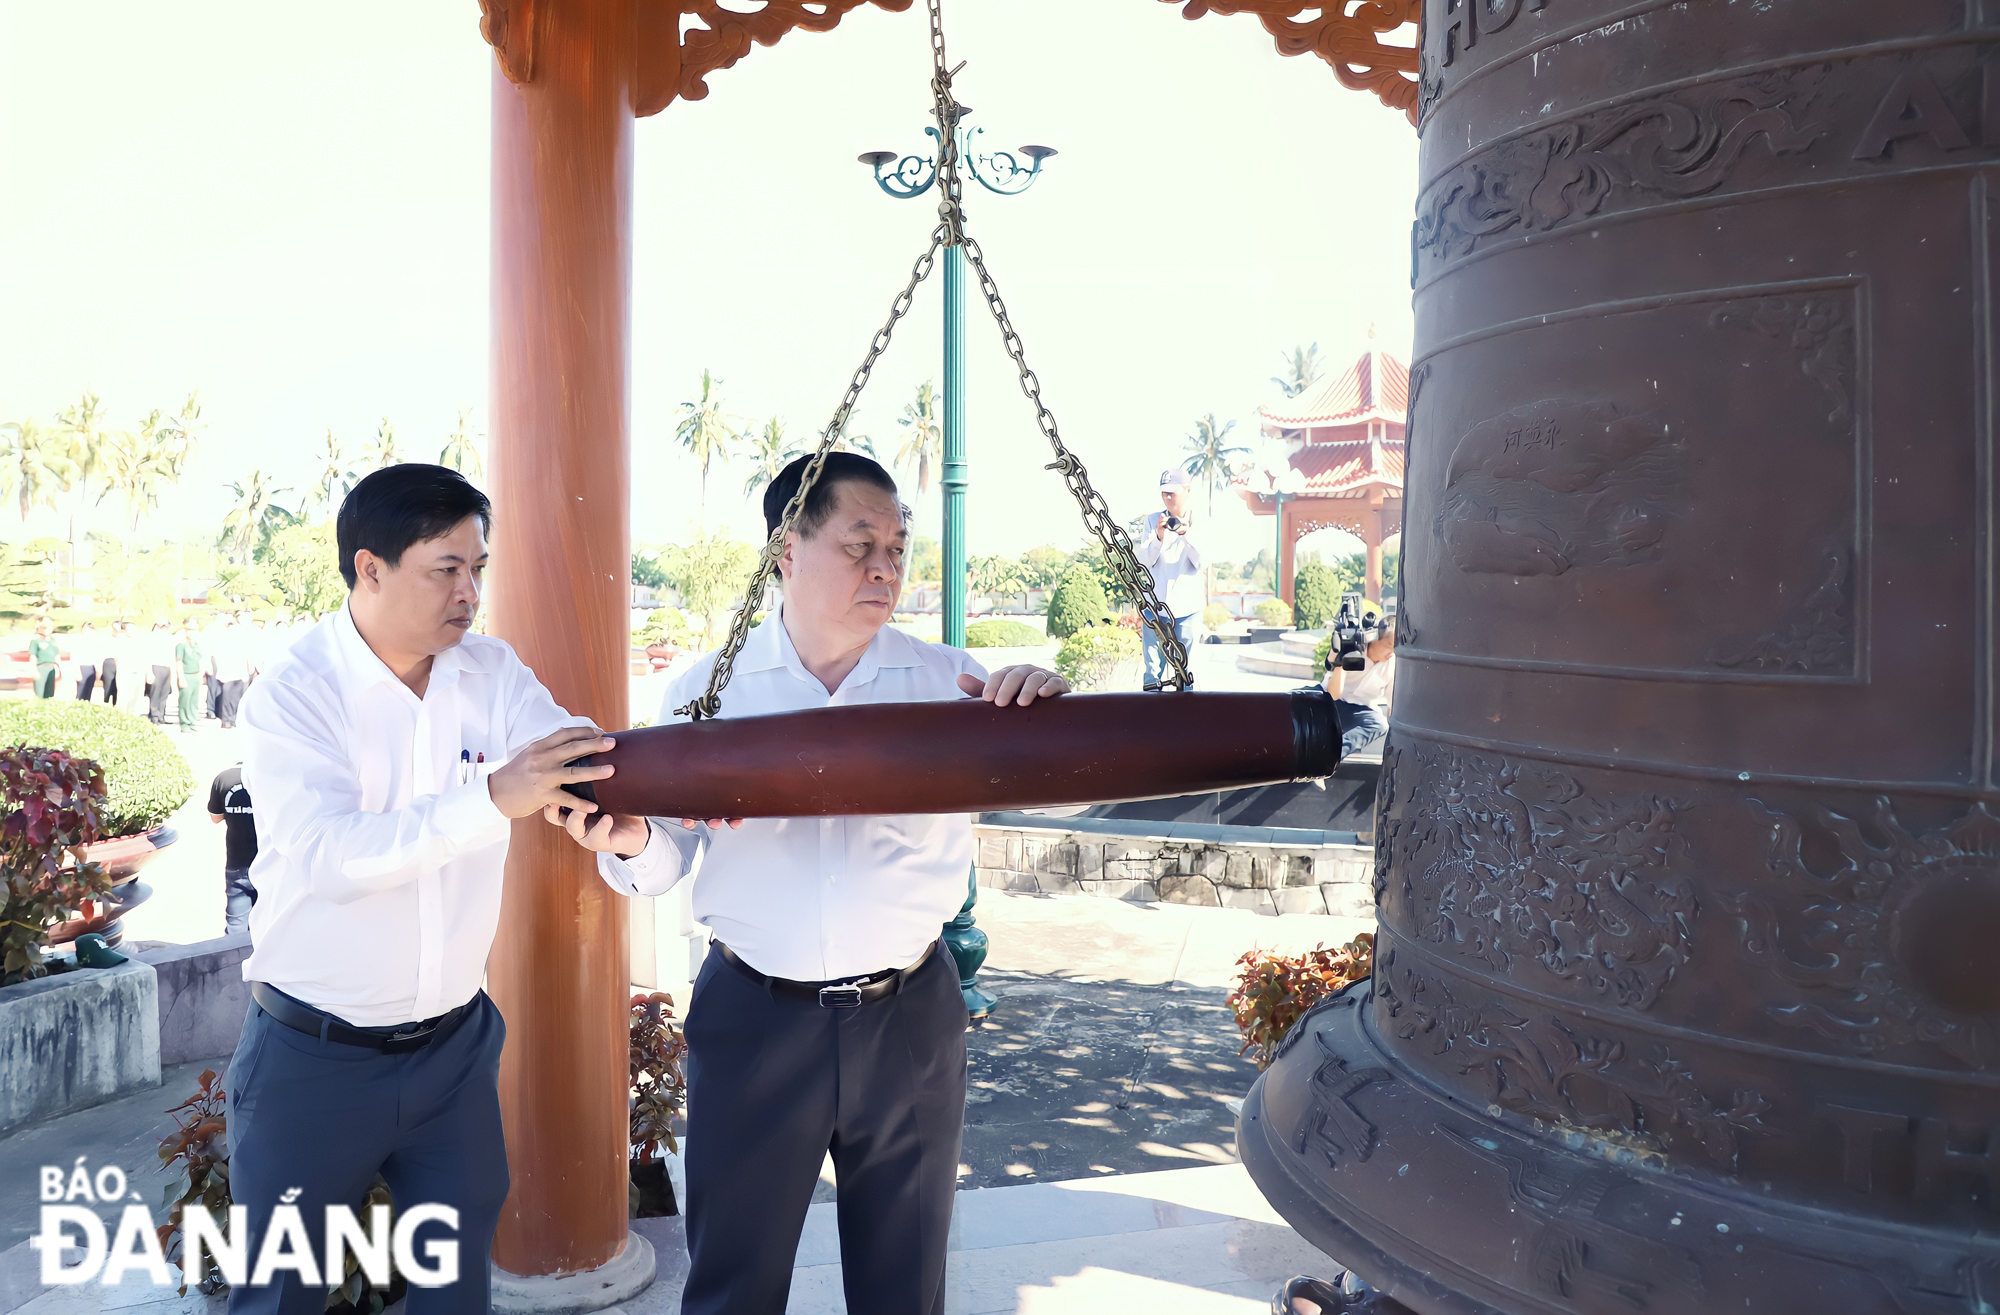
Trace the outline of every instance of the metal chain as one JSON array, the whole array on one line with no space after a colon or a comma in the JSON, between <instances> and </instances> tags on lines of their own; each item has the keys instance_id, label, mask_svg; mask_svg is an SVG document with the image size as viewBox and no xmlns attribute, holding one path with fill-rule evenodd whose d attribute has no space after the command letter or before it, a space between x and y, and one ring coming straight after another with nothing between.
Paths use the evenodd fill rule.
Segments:
<instances>
[{"instance_id":1,"label":"metal chain","mask_svg":"<svg viewBox=\"0 0 2000 1315\"><path fill-rule=\"evenodd\" d=\"M1139 605L1142 621L1153 629L1172 673L1147 684L1145 688L1182 691L1193 688L1187 651L1155 589L1150 573L1137 561L1130 538L1092 483L1082 462L1062 443L1054 418L1041 397L1038 378L1026 363L1022 340L1014 328L994 278L986 266L977 241L968 236L964 240L965 253L1001 331L1005 349L1017 367L1021 389L1036 409L1038 426L1051 445L1057 459L1044 468L1060 471L1079 507L1087 529L1098 539L1109 564L1127 595Z\"/></svg>"},{"instance_id":2,"label":"metal chain","mask_svg":"<svg viewBox=\"0 0 2000 1315\"><path fill-rule=\"evenodd\" d=\"M1138 563L1129 538L1089 479L1083 464L1063 445L1054 418L1041 398L1038 380L1025 362L1024 348L978 245L964 231L957 126L958 108L952 93L953 68L947 67L940 0L928 0L934 70L932 85L940 152L937 175L944 198L939 207L941 221L856 372L802 475L801 482L767 542L710 675L706 693L675 711L694 720L714 717L769 580L783 554L785 542L878 361L890 343L894 329L912 305L916 289L933 271L941 247L961 245L1002 332L1004 346L1017 367L1023 392L1036 407L1038 424L1057 457L1047 468L1060 471L1079 506L1087 529L1096 536L1125 593L1139 602L1143 621L1154 629L1173 674L1147 689L1191 689L1186 651L1144 568Z\"/></svg>"},{"instance_id":3,"label":"metal chain","mask_svg":"<svg viewBox=\"0 0 2000 1315\"><path fill-rule=\"evenodd\" d=\"M844 429L876 364L889 345L894 329L911 307L917 287L931 274L948 233L947 226L941 223L932 233L928 248L917 260L906 284L893 303L888 320L873 338L867 352L801 476L800 487L786 505L779 522L765 544L742 601L733 620L729 636L719 652L704 695L676 710L676 714L698 720L718 715L721 692L733 674L733 664L745 644L767 584L783 554L785 542L821 472L826 458L844 434Z\"/></svg>"}]
</instances>

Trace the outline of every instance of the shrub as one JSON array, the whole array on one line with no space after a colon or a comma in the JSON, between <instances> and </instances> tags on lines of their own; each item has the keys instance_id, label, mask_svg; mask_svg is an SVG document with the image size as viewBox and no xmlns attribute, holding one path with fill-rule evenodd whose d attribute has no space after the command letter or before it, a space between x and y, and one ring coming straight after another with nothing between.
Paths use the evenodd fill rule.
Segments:
<instances>
[{"instance_id":1,"label":"shrub","mask_svg":"<svg viewBox=\"0 0 2000 1315\"><path fill-rule=\"evenodd\" d=\"M0 966L0 984L11 984L44 975L42 952L48 928L81 912L84 901L107 896L112 883L99 865L82 860L81 847L103 835L99 813L104 803L104 777L97 764L56 749L17 747L0 751L0 804L6 809L0 830L0 947L4 947L4 964Z\"/></svg>"},{"instance_id":2,"label":"shrub","mask_svg":"<svg viewBox=\"0 0 2000 1315\"><path fill-rule=\"evenodd\" d=\"M1254 610L1258 621L1267 626L1289 626L1293 619L1293 608L1279 599L1275 598L1259 603Z\"/></svg>"},{"instance_id":3,"label":"shrub","mask_svg":"<svg viewBox=\"0 0 2000 1315\"><path fill-rule=\"evenodd\" d=\"M1005 619L991 619L969 624L966 630L966 646L970 648L991 647L1016 647L1039 646L1048 642L1042 631L1024 623Z\"/></svg>"},{"instance_id":4,"label":"shrub","mask_svg":"<svg viewBox=\"0 0 2000 1315\"><path fill-rule=\"evenodd\" d=\"M1321 561L1313 560L1302 565L1295 578L1294 624L1301 629L1317 629L1329 624L1337 613L1341 602L1339 576Z\"/></svg>"},{"instance_id":5,"label":"shrub","mask_svg":"<svg viewBox=\"0 0 2000 1315\"><path fill-rule=\"evenodd\" d=\"M1229 624L1234 618L1228 609L1220 604L1211 603L1203 610L1202 619L1204 627L1209 631L1214 632Z\"/></svg>"},{"instance_id":6,"label":"shrub","mask_svg":"<svg viewBox=\"0 0 2000 1315\"><path fill-rule=\"evenodd\" d=\"M1047 608L1047 633L1050 638L1063 640L1101 622L1111 610L1104 590L1097 577L1086 565L1078 564L1068 570L1051 596Z\"/></svg>"},{"instance_id":7,"label":"shrub","mask_svg":"<svg viewBox=\"0 0 2000 1315\"><path fill-rule=\"evenodd\" d=\"M699 642L701 633L695 627L691 618L679 608L669 606L652 610L642 627L633 637L633 645L642 648L662 644L683 649L693 647Z\"/></svg>"},{"instance_id":8,"label":"shrub","mask_svg":"<svg viewBox=\"0 0 2000 1315\"><path fill-rule=\"evenodd\" d=\"M1138 658L1142 650L1142 643L1136 632L1117 626L1097 625L1080 630L1066 638L1056 658L1056 670L1079 691L1094 688L1111 677L1119 667Z\"/></svg>"},{"instance_id":9,"label":"shrub","mask_svg":"<svg viewBox=\"0 0 2000 1315\"><path fill-rule=\"evenodd\" d=\"M1322 638L1316 646L1313 661L1313 672L1318 673L1326 672L1326 663L1332 651L1332 636L1330 632L1328 635Z\"/></svg>"},{"instance_id":10,"label":"shrub","mask_svg":"<svg viewBox=\"0 0 2000 1315\"><path fill-rule=\"evenodd\" d=\"M57 699L18 701L0 705L0 745L30 745L60 750L95 761L104 773L106 797L100 811L102 835L109 837L136 834L161 824L191 796L194 784L191 769L166 732L137 716L103 704Z\"/></svg>"},{"instance_id":11,"label":"shrub","mask_svg":"<svg viewBox=\"0 0 2000 1315\"><path fill-rule=\"evenodd\" d=\"M1268 1067L1285 1035L1316 1002L1372 974L1373 935L1364 933L1336 951L1319 946L1296 957L1250 950L1238 960L1240 972L1237 985L1226 999L1246 1040L1239 1054L1256 1051L1255 1061L1260 1069Z\"/></svg>"}]
</instances>

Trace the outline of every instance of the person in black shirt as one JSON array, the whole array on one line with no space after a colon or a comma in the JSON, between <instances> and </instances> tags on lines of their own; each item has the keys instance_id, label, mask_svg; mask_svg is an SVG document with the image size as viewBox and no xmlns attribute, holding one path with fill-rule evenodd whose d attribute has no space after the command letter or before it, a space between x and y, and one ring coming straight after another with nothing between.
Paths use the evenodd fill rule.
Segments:
<instances>
[{"instance_id":1,"label":"person in black shirt","mask_svg":"<svg viewBox=\"0 0 2000 1315\"><path fill-rule=\"evenodd\" d=\"M257 841L250 795L242 780L242 765L238 763L219 773L212 783L208 806L211 821L225 825L225 862L226 934L246 929L249 914L256 901L257 893L250 879L250 868L257 852Z\"/></svg>"}]
</instances>

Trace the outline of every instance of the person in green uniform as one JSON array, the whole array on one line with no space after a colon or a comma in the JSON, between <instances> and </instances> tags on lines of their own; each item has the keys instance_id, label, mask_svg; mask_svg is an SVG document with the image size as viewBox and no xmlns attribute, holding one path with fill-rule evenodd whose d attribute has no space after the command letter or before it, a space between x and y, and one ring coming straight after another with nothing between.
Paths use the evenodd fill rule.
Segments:
<instances>
[{"instance_id":1,"label":"person in green uniform","mask_svg":"<svg viewBox=\"0 0 2000 1315\"><path fill-rule=\"evenodd\" d=\"M61 653L60 645L51 638L52 625L44 619L37 624L34 637L29 644L30 657L35 666L35 685L37 696L43 699L53 698L58 676Z\"/></svg>"},{"instance_id":2,"label":"person in green uniform","mask_svg":"<svg viewBox=\"0 0 2000 1315\"><path fill-rule=\"evenodd\" d=\"M195 729L202 672L205 661L194 622L191 618L184 623L181 640L174 649L176 687L178 691L178 718L180 727L184 733L190 733Z\"/></svg>"}]
</instances>

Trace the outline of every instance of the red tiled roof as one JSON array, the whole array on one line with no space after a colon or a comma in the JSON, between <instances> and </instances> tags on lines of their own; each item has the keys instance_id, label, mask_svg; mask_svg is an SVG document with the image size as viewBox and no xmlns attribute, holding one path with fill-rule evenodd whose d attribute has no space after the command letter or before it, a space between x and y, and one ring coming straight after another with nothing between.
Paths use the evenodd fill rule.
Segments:
<instances>
[{"instance_id":1,"label":"red tiled roof","mask_svg":"<svg viewBox=\"0 0 2000 1315\"><path fill-rule=\"evenodd\" d=\"M1301 428L1341 424L1374 415L1402 421L1408 406L1408 366L1385 352L1373 350L1363 353L1349 370L1337 378L1311 384L1302 394L1259 409L1265 425L1276 428Z\"/></svg>"},{"instance_id":2,"label":"red tiled roof","mask_svg":"<svg viewBox=\"0 0 2000 1315\"><path fill-rule=\"evenodd\" d=\"M1289 457L1289 464L1306 476L1306 496L1335 497L1348 495L1372 485L1384 485L1400 494L1404 483L1405 449L1401 440L1390 439L1377 445L1365 440L1304 445ZM1261 471L1250 470L1234 479L1234 486L1261 497L1268 497L1268 481ZM1374 452L1380 453L1380 465L1374 464Z\"/></svg>"}]
</instances>

